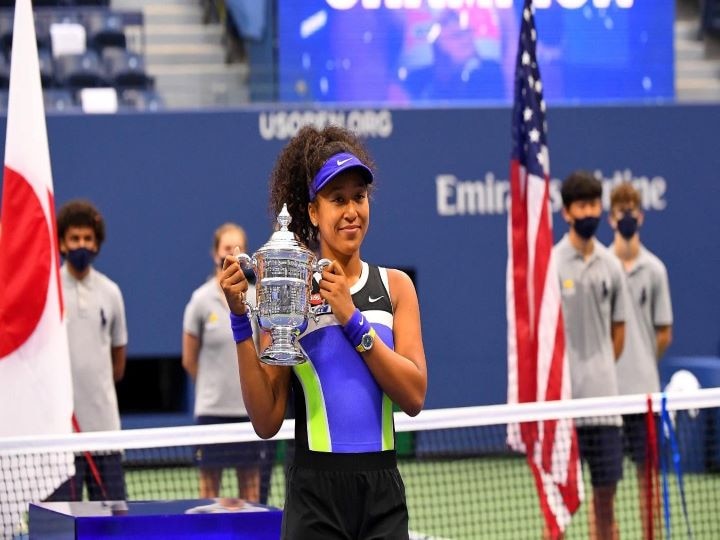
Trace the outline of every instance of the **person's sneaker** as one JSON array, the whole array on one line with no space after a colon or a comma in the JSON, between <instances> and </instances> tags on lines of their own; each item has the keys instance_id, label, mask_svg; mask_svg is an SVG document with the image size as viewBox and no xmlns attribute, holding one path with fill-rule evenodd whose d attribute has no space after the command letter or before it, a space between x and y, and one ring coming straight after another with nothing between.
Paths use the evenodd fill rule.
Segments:
<instances>
[{"instance_id":1,"label":"person's sneaker","mask_svg":"<svg viewBox=\"0 0 720 540\"><path fill-rule=\"evenodd\" d=\"M185 514L199 514L222 513L230 513L248 511L263 511L265 508L252 505L241 499L235 498L221 498L210 504L197 506L186 510Z\"/></svg>"}]
</instances>

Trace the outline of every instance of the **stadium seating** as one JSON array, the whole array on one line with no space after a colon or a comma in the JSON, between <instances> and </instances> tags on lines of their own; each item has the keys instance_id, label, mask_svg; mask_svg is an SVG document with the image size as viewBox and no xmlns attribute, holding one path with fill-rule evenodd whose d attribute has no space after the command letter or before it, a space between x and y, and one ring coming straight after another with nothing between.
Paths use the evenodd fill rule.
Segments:
<instances>
[{"instance_id":1,"label":"stadium seating","mask_svg":"<svg viewBox=\"0 0 720 540\"><path fill-rule=\"evenodd\" d=\"M12 42L13 24L12 16L7 12L4 12L0 17L0 46L3 51L8 51L10 48Z\"/></svg>"},{"instance_id":2,"label":"stadium seating","mask_svg":"<svg viewBox=\"0 0 720 540\"><path fill-rule=\"evenodd\" d=\"M54 77L54 66L48 50L41 50L39 57L41 81L43 88L49 88L55 86ZM10 68L10 64L8 60L4 55L0 54L0 89L5 91L9 88Z\"/></svg>"},{"instance_id":3,"label":"stadium seating","mask_svg":"<svg viewBox=\"0 0 720 540\"><path fill-rule=\"evenodd\" d=\"M13 27L13 15L12 10L5 10L0 12L0 46L2 50L9 54L12 45ZM35 22L37 43L39 47L48 47L50 38L49 35L49 28L48 19L41 17L37 17Z\"/></svg>"},{"instance_id":4,"label":"stadium seating","mask_svg":"<svg viewBox=\"0 0 720 540\"><path fill-rule=\"evenodd\" d=\"M63 55L55 58L56 76L59 84L71 90L78 90L82 88L88 88L105 86L107 83L99 56L94 50L89 50L84 53Z\"/></svg>"},{"instance_id":5,"label":"stadium seating","mask_svg":"<svg viewBox=\"0 0 720 540\"><path fill-rule=\"evenodd\" d=\"M67 89L57 88L52 88L48 89L45 89L43 93L45 109L46 111L59 112L77 112L80 110L74 99L72 92Z\"/></svg>"},{"instance_id":6,"label":"stadium seating","mask_svg":"<svg viewBox=\"0 0 720 540\"><path fill-rule=\"evenodd\" d=\"M10 66L7 60L4 55L0 55L0 89L7 90L9 84L10 70Z\"/></svg>"},{"instance_id":7,"label":"stadium seating","mask_svg":"<svg viewBox=\"0 0 720 540\"><path fill-rule=\"evenodd\" d=\"M162 99L156 90L126 89L119 92L119 102L121 109L149 112L157 111L164 108L164 104Z\"/></svg>"},{"instance_id":8,"label":"stadium seating","mask_svg":"<svg viewBox=\"0 0 720 540\"><path fill-rule=\"evenodd\" d=\"M100 51L106 47L115 47L126 48L126 39L123 20L119 14L105 11L89 12L85 18L85 25L87 29L87 36L88 46Z\"/></svg>"},{"instance_id":9,"label":"stadium seating","mask_svg":"<svg viewBox=\"0 0 720 540\"><path fill-rule=\"evenodd\" d=\"M129 49L124 26L142 24L142 13L112 11L109 0L33 0L41 80L45 93L44 100L47 111L65 112L82 110L79 94L83 88L113 87L118 93L119 109L157 110L163 108L163 101L154 89L154 79L147 74L143 54ZM0 0L0 93L0 110L5 110L9 80L13 30L14 1Z\"/></svg>"},{"instance_id":10,"label":"stadium seating","mask_svg":"<svg viewBox=\"0 0 720 540\"><path fill-rule=\"evenodd\" d=\"M51 52L46 47L38 50L41 81L43 88L51 88L56 86L55 73L55 67Z\"/></svg>"},{"instance_id":11,"label":"stadium seating","mask_svg":"<svg viewBox=\"0 0 720 540\"><path fill-rule=\"evenodd\" d=\"M53 21L50 16L41 17L40 15L35 18L35 24L36 40L39 48L44 49L49 49L51 45L50 26ZM11 50L12 38L12 28L7 45L7 50ZM10 19L10 24L12 24L12 19Z\"/></svg>"},{"instance_id":12,"label":"stadium seating","mask_svg":"<svg viewBox=\"0 0 720 540\"><path fill-rule=\"evenodd\" d=\"M702 5L702 11L701 15L702 19L702 26L705 31L714 36L720 37L720 0L705 0Z\"/></svg>"},{"instance_id":13,"label":"stadium seating","mask_svg":"<svg viewBox=\"0 0 720 540\"><path fill-rule=\"evenodd\" d=\"M151 80L147 75L145 71L144 59L140 55L129 52L123 48L117 47L107 47L102 54L102 58L106 69L108 80L113 86L119 89L131 88L140 89L148 89L151 85Z\"/></svg>"}]
</instances>

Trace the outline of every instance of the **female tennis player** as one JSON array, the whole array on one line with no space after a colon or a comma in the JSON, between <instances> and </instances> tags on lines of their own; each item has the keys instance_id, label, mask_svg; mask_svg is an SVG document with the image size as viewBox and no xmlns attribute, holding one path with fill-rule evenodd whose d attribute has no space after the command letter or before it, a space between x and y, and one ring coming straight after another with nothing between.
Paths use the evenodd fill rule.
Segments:
<instances>
[{"instance_id":1,"label":"female tennis player","mask_svg":"<svg viewBox=\"0 0 720 540\"><path fill-rule=\"evenodd\" d=\"M420 413L428 385L417 295L410 278L403 272L371 265L361 259L361 247L369 226L370 214L369 194L374 180L372 159L353 133L338 127L304 127L281 151L271 177L271 207L276 215L285 202L292 217L290 228L305 244L316 247L320 256L333 261L314 284L311 303L319 319L310 321L298 339L310 361L294 367L269 366L259 362L242 298L249 285L236 259L228 256L225 261L221 284L230 307L244 402L256 433L265 439L274 436L281 426L291 390L295 401L296 423L294 463L289 468L282 532L284 539L408 539L408 516L403 483L397 468L392 410L394 403L411 416Z\"/></svg>"}]
</instances>

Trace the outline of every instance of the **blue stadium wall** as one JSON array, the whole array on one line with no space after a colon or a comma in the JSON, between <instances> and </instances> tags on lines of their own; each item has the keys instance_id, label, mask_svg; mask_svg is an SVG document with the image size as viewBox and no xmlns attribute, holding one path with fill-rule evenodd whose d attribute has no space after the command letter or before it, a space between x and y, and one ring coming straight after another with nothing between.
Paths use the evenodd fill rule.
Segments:
<instances>
[{"instance_id":1,"label":"blue stadium wall","mask_svg":"<svg viewBox=\"0 0 720 540\"><path fill-rule=\"evenodd\" d=\"M431 408L505 402L506 389L506 320L505 315L506 207L510 144L510 113L508 109L385 110L361 109L299 111L257 110L90 116L50 116L48 124L57 203L84 196L96 202L107 217L108 238L96 265L118 282L124 292L130 333L129 356L179 356L183 310L191 293L211 273L210 238L217 224L233 219L246 227L253 250L269 238L271 222L267 208L267 180L275 156L301 122L340 121L365 135L379 167L370 228L362 258L380 264L414 270L419 293L430 380L427 406ZM718 133L720 106L659 106L645 107L556 108L549 112L551 170L556 179L579 167L599 171L609 185L620 178L633 179L641 189L647 213L643 241L668 264L676 318L675 337L670 356L717 355L720 348L720 219L718 215L720 156ZM556 212L555 234L558 239L567 227ZM598 233L605 243L611 239L611 230L605 222ZM553 182L553 207L559 208L558 179Z\"/></svg>"}]
</instances>

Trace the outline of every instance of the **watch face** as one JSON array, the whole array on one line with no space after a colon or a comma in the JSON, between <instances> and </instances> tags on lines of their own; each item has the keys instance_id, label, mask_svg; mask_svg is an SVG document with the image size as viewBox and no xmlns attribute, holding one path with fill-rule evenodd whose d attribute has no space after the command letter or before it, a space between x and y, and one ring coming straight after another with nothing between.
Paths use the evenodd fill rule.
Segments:
<instances>
[{"instance_id":1,"label":"watch face","mask_svg":"<svg viewBox=\"0 0 720 540\"><path fill-rule=\"evenodd\" d=\"M362 338L361 343L364 349L368 350L373 347L374 339L372 335L373 334L364 334Z\"/></svg>"}]
</instances>

